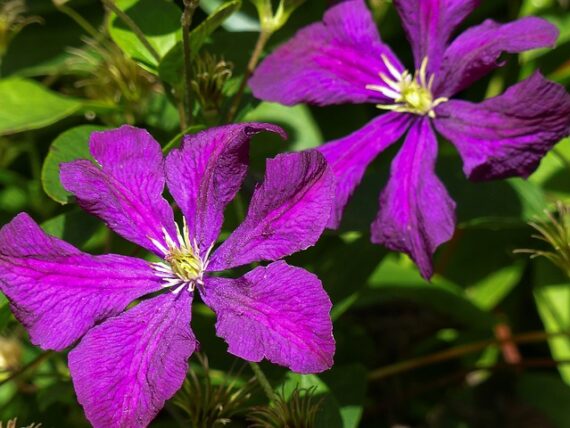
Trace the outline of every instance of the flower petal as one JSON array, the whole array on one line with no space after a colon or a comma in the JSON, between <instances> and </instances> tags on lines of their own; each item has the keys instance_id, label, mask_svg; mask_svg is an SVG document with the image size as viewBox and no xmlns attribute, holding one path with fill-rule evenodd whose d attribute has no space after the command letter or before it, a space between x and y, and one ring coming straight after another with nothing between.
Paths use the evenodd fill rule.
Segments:
<instances>
[{"instance_id":1,"label":"flower petal","mask_svg":"<svg viewBox=\"0 0 570 428\"><path fill-rule=\"evenodd\" d=\"M147 131L129 126L123 126L114 130L95 132L91 135L90 149L99 166L85 160L61 164L61 180L64 187L75 195L80 206L103 219L110 228L125 238L161 256L163 252L151 242L151 238L165 245L163 227L173 239L176 235L172 210L162 195L165 182L163 160L160 146Z\"/></svg>"},{"instance_id":2,"label":"flower petal","mask_svg":"<svg viewBox=\"0 0 570 428\"><path fill-rule=\"evenodd\" d=\"M166 160L167 179L170 192L181 209L186 219L191 237L196 238L202 250L206 251L216 241L222 225L224 208L232 200L242 184L248 169L249 142L252 136L263 131L274 132L286 138L285 132L279 126L259 123L244 123L213 128L194 135L186 136L182 147L171 151Z\"/></svg>"},{"instance_id":3,"label":"flower petal","mask_svg":"<svg viewBox=\"0 0 570 428\"><path fill-rule=\"evenodd\" d=\"M239 279L208 278L202 295L203 301L217 313L216 331L229 345L229 352L245 360L257 362L265 358L274 363L286 366L298 373L314 373L324 371L332 366L335 347L330 312L332 305L319 280L315 275L300 268L289 266L283 260L264 267L258 267Z\"/></svg>"},{"instance_id":4,"label":"flower petal","mask_svg":"<svg viewBox=\"0 0 570 428\"><path fill-rule=\"evenodd\" d=\"M400 16L412 48L416 70L420 68L422 61L427 56L429 60L427 70L432 73L438 70L441 62L442 56L449 40L454 31L458 26L479 4L479 0L394 0L395 6Z\"/></svg>"},{"instance_id":5,"label":"flower petal","mask_svg":"<svg viewBox=\"0 0 570 428\"><path fill-rule=\"evenodd\" d=\"M334 195L334 179L325 159L316 149L299 153L282 154L273 159L267 160L266 175L263 183L257 187L252 197L247 216L242 223L214 253L209 266L209 270L221 270L263 260L275 260L312 246L317 241L324 229L331 213Z\"/></svg>"},{"instance_id":6,"label":"flower petal","mask_svg":"<svg viewBox=\"0 0 570 428\"><path fill-rule=\"evenodd\" d=\"M570 96L562 86L544 79L538 72L529 78L511 87L503 94L476 104L468 102L452 100L438 107L436 125L437 130L456 145L463 159L465 175L474 180L485 180L517 176L527 177L535 170L543 156L561 139L570 134Z\"/></svg>"},{"instance_id":7,"label":"flower petal","mask_svg":"<svg viewBox=\"0 0 570 428\"><path fill-rule=\"evenodd\" d=\"M439 97L449 97L469 86L474 82L505 63L498 61L502 53L517 53L532 49L554 45L558 36L558 29L546 20L534 17L527 17L505 24L500 24L490 20L484 21L481 25L470 28L460 35L446 50L443 58L441 70L436 76L434 92Z\"/></svg>"},{"instance_id":8,"label":"flower petal","mask_svg":"<svg viewBox=\"0 0 570 428\"><path fill-rule=\"evenodd\" d=\"M454 231L455 221L455 204L434 172L437 153L437 142L428 119L424 118L412 126L400 151L392 163L390 180L380 199L380 210L376 219L372 225L372 242L384 245L390 249L405 252L410 255L418 266L423 277L429 279L433 273L431 257L440 244L450 239Z\"/></svg>"},{"instance_id":9,"label":"flower petal","mask_svg":"<svg viewBox=\"0 0 570 428\"><path fill-rule=\"evenodd\" d=\"M22 213L0 230L0 288L10 301L15 315L29 331L32 342L46 349L60 350L72 344L94 325L109 317L120 313L127 305L140 296L160 289L160 279L156 276L148 263L142 260L118 255L93 256L83 253L71 245L47 234L26 214Z\"/></svg>"},{"instance_id":10,"label":"flower petal","mask_svg":"<svg viewBox=\"0 0 570 428\"><path fill-rule=\"evenodd\" d=\"M87 418L95 428L146 427L161 409L166 401L181 387L187 372L187 360L194 351L197 343L190 327L191 309L191 294L183 292L177 295L168 293L142 302L125 313L110 319L90 331L69 355L69 366L78 400L84 408Z\"/></svg>"},{"instance_id":11,"label":"flower petal","mask_svg":"<svg viewBox=\"0 0 570 428\"><path fill-rule=\"evenodd\" d=\"M378 154L401 137L407 129L411 120L411 115L390 112L376 118L359 130L346 137L330 142L318 148L328 161L334 174L336 182L336 191L335 206L328 224L329 228L336 229L340 224L343 210L356 187L360 182L367 167Z\"/></svg>"},{"instance_id":12,"label":"flower petal","mask_svg":"<svg viewBox=\"0 0 570 428\"><path fill-rule=\"evenodd\" d=\"M387 45L382 43L376 26L363 0L348 0L332 7L325 13L323 21L308 26L299 31L292 39L277 49L262 62L249 82L255 96L261 99L289 105L306 102L322 105L349 103L381 102L388 99L379 92L370 90L365 87L370 84L382 84L379 73L390 74L381 57L384 54L399 72L403 72L403 67Z\"/></svg>"}]
</instances>

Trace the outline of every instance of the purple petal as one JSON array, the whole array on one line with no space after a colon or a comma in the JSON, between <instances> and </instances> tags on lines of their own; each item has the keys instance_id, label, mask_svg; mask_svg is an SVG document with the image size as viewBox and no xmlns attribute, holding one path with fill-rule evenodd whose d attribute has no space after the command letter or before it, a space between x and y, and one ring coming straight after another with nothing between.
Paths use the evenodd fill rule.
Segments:
<instances>
[{"instance_id":1,"label":"purple petal","mask_svg":"<svg viewBox=\"0 0 570 428\"><path fill-rule=\"evenodd\" d=\"M161 409L166 401L181 387L187 372L187 360L194 351L197 343L190 327L191 310L191 294L183 292L177 295L169 293L144 301L120 316L112 318L91 330L69 355L69 366L78 400L84 408L87 418L95 428L146 427Z\"/></svg>"},{"instance_id":2,"label":"purple petal","mask_svg":"<svg viewBox=\"0 0 570 428\"><path fill-rule=\"evenodd\" d=\"M315 275L300 268L290 266L281 260L264 267L258 267L239 279L208 278L202 295L204 302L217 313L216 331L229 345L229 352L245 360L257 362L265 358L274 363L286 366L298 373L314 373L324 371L332 366L335 346L330 315L332 305L319 280Z\"/></svg>"},{"instance_id":3,"label":"purple petal","mask_svg":"<svg viewBox=\"0 0 570 428\"><path fill-rule=\"evenodd\" d=\"M517 176L527 177L535 170L543 156L561 139L570 134L570 96L562 86L544 79L538 72L529 78L511 87L503 94L476 104L468 102L452 100L438 107L436 125L437 130L456 145L463 159L465 175L474 180L485 180Z\"/></svg>"},{"instance_id":4,"label":"purple petal","mask_svg":"<svg viewBox=\"0 0 570 428\"><path fill-rule=\"evenodd\" d=\"M217 238L222 225L224 208L232 200L239 189L246 175L248 166L249 142L254 135L263 131L274 132L286 138L285 132L278 126L260 123L245 123L214 128L192 135L186 136L182 148L171 151L166 160L167 178L169 189L175 200L180 207L186 219L191 237L195 237L199 243L202 250L206 251Z\"/></svg>"},{"instance_id":5,"label":"purple petal","mask_svg":"<svg viewBox=\"0 0 570 428\"><path fill-rule=\"evenodd\" d=\"M401 137L407 129L411 119L410 115L398 113L387 113L376 118L359 130L346 137L328 143L318 148L328 161L335 176L336 182L336 200L332 215L327 226L335 230L340 224L343 210L356 187L360 182L368 165L378 154Z\"/></svg>"},{"instance_id":6,"label":"purple petal","mask_svg":"<svg viewBox=\"0 0 570 428\"><path fill-rule=\"evenodd\" d=\"M261 99L291 105L303 102L309 102L321 105L348 103L382 102L388 99L380 93L365 88L370 84L381 84L379 73L389 74L381 56L385 55L400 72L404 69L389 47L382 43L373 19L363 0L348 0L332 7L325 13L323 21L308 26L301 30L290 40L265 59L257 69L249 82L255 96Z\"/></svg>"},{"instance_id":7,"label":"purple petal","mask_svg":"<svg viewBox=\"0 0 570 428\"><path fill-rule=\"evenodd\" d=\"M479 4L479 0L394 0L395 6L401 18L413 51L415 67L419 69L423 59L428 56L428 71L432 73L438 70L448 42L454 31L458 26Z\"/></svg>"},{"instance_id":8,"label":"purple petal","mask_svg":"<svg viewBox=\"0 0 570 428\"><path fill-rule=\"evenodd\" d=\"M72 344L94 325L121 312L127 305L137 298L160 289L160 279L156 276L148 263L142 260L118 255L92 256L81 252L70 244L48 235L26 214L22 212L0 230L0 288L10 301L15 315L29 331L32 342L46 349L60 350Z\"/></svg>"},{"instance_id":9,"label":"purple petal","mask_svg":"<svg viewBox=\"0 0 570 428\"><path fill-rule=\"evenodd\" d=\"M543 19L532 17L526 17L507 24L500 24L488 19L480 25L469 29L460 35L449 47L445 52L440 72L436 76L434 93L439 97L443 96L449 97L470 85L491 71L505 63L498 61L502 53L517 53L532 49L553 46L558 36L558 31L556 27Z\"/></svg>"},{"instance_id":10,"label":"purple petal","mask_svg":"<svg viewBox=\"0 0 570 428\"><path fill-rule=\"evenodd\" d=\"M176 237L172 210L162 195L165 182L163 160L160 146L147 131L126 125L117 129L91 133L90 149L99 166L85 160L61 164L61 180L64 187L75 195L80 206L103 219L110 228L125 238L159 255L164 253L151 242L151 238L165 245L163 228L167 230L172 238Z\"/></svg>"},{"instance_id":11,"label":"purple petal","mask_svg":"<svg viewBox=\"0 0 570 428\"><path fill-rule=\"evenodd\" d=\"M325 159L318 151L312 150L299 153L283 154L267 161L265 181L255 189L247 215L243 222L214 253L208 270L221 270L263 260L275 260L307 248L315 243L322 233L330 216L334 197L334 179Z\"/></svg>"},{"instance_id":12,"label":"purple petal","mask_svg":"<svg viewBox=\"0 0 570 428\"><path fill-rule=\"evenodd\" d=\"M437 153L437 142L428 118L424 118L412 126L400 151L392 163L390 180L380 199L380 210L376 219L372 225L372 242L384 245L390 249L405 252L410 255L418 266L423 277L429 279L433 273L431 256L440 244L450 239L454 231L455 221L455 204L434 172Z\"/></svg>"}]
</instances>

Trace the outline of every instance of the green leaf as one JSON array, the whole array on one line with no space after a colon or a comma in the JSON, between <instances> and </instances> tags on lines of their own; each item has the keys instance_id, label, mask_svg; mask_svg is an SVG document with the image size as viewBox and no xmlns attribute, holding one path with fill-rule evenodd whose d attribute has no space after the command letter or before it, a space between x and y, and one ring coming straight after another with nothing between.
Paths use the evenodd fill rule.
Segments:
<instances>
[{"instance_id":1,"label":"green leaf","mask_svg":"<svg viewBox=\"0 0 570 428\"><path fill-rule=\"evenodd\" d=\"M231 0L218 6L203 22L190 32L189 38L190 40L190 52L192 59L196 56L204 44L213 32L219 28L223 23L227 19L241 7L241 0ZM158 72L161 79L174 87L180 86L183 80L184 54L182 42L178 42L168 51L159 65Z\"/></svg>"},{"instance_id":2,"label":"green leaf","mask_svg":"<svg viewBox=\"0 0 570 428\"><path fill-rule=\"evenodd\" d=\"M470 286L467 290L467 295L471 301L484 310L491 310L500 303L519 282L522 276L526 263L521 260L511 265L504 267L490 274L481 280Z\"/></svg>"},{"instance_id":3,"label":"green leaf","mask_svg":"<svg viewBox=\"0 0 570 428\"><path fill-rule=\"evenodd\" d=\"M0 98L2 102L0 106L0 135L8 134L45 127L54 123L77 112L83 106L80 101L60 95L49 90L37 82L21 78L9 78L0 81Z\"/></svg>"},{"instance_id":4,"label":"green leaf","mask_svg":"<svg viewBox=\"0 0 570 428\"><path fill-rule=\"evenodd\" d=\"M289 107L280 104L267 102L263 102L245 116L244 121L259 121L275 123L283 127L288 133L289 150L299 151L320 146L324 141L323 136L310 111L306 105L300 105Z\"/></svg>"},{"instance_id":5,"label":"green leaf","mask_svg":"<svg viewBox=\"0 0 570 428\"><path fill-rule=\"evenodd\" d=\"M381 302L399 299L413 301L423 306L428 306L440 313L445 314L466 325L479 330L488 330L494 325L495 320L492 314L481 309L471 302L462 288L436 275L432 279L429 283L422 279L412 262L407 259L392 254L386 258L370 278L368 282L368 289L362 293L358 302L354 305L359 307L374 305Z\"/></svg>"},{"instance_id":6,"label":"green leaf","mask_svg":"<svg viewBox=\"0 0 570 428\"><path fill-rule=\"evenodd\" d=\"M172 1L166 0L117 0L116 4L118 8L131 18L141 31L148 42L156 52L161 59L176 45L181 38L180 21L182 12ZM159 62L127 24L119 17L113 14L109 22L109 33L114 42L130 57L138 62L149 71L157 74Z\"/></svg>"},{"instance_id":7,"label":"green leaf","mask_svg":"<svg viewBox=\"0 0 570 428\"><path fill-rule=\"evenodd\" d=\"M90 125L82 125L68 130L59 135L53 142L44 162L42 170L41 179L43 188L47 195L54 200L62 204L66 204L70 202L71 194L64 189L60 182L59 175L60 164L64 162L69 162L78 159L92 159L88 148L89 137L92 132L105 129L106 127Z\"/></svg>"},{"instance_id":8,"label":"green leaf","mask_svg":"<svg viewBox=\"0 0 570 428\"><path fill-rule=\"evenodd\" d=\"M243 12L237 12L228 19L223 24L224 29L231 32L245 32L254 31L256 32L260 30L260 26L257 19ZM223 5L223 0L202 0L199 5L205 12L210 14Z\"/></svg>"}]
</instances>

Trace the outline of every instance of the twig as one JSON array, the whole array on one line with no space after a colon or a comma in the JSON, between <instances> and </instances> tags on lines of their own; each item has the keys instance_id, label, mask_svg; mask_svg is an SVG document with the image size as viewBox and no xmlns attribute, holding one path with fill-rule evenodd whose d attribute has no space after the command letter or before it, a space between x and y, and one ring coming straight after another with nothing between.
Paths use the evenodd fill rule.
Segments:
<instances>
[{"instance_id":1,"label":"twig","mask_svg":"<svg viewBox=\"0 0 570 428\"><path fill-rule=\"evenodd\" d=\"M191 79L192 75L191 62L191 58L190 33L189 33L193 15L199 4L199 0L184 0L184 11L181 19L183 43L184 71L185 99L185 108L186 117L183 129L192 123L192 90Z\"/></svg>"},{"instance_id":2,"label":"twig","mask_svg":"<svg viewBox=\"0 0 570 428\"><path fill-rule=\"evenodd\" d=\"M54 353L51 351L47 351L37 356L37 357L33 360L16 371L6 378L0 381L0 387L9 382L13 380L21 375L25 372L39 365Z\"/></svg>"},{"instance_id":3,"label":"twig","mask_svg":"<svg viewBox=\"0 0 570 428\"><path fill-rule=\"evenodd\" d=\"M228 113L226 122L229 123L233 121L238 110L248 82L249 78L255 69L265 46L269 39L272 33L266 30L261 30L254 49L247 66L246 70Z\"/></svg>"},{"instance_id":4,"label":"twig","mask_svg":"<svg viewBox=\"0 0 570 428\"><path fill-rule=\"evenodd\" d=\"M250 366L255 375L256 378L259 383L270 401L273 401L276 397L272 387L267 378L257 363L250 362Z\"/></svg>"},{"instance_id":5,"label":"twig","mask_svg":"<svg viewBox=\"0 0 570 428\"><path fill-rule=\"evenodd\" d=\"M480 351L492 345L501 345L504 341L495 339L485 340L460 346L431 354L429 355L411 359L401 362L376 369L369 373L368 379L372 381L377 381L394 375L430 365L436 363L442 362ZM570 332L563 332L549 333L542 331L524 333L519 335L514 335L509 338L509 342L524 343L540 342L555 337L570 337Z\"/></svg>"},{"instance_id":6,"label":"twig","mask_svg":"<svg viewBox=\"0 0 570 428\"><path fill-rule=\"evenodd\" d=\"M126 24L157 62L160 62L161 56L150 43L140 28L126 13L121 10L114 4L114 0L102 0L105 6L118 16L122 21Z\"/></svg>"}]
</instances>

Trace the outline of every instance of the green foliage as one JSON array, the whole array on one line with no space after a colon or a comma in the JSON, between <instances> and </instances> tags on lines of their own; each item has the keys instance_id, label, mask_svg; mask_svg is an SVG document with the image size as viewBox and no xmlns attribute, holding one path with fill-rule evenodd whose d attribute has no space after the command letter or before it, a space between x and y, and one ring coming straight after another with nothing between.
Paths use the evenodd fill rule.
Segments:
<instances>
[{"instance_id":1,"label":"green foliage","mask_svg":"<svg viewBox=\"0 0 570 428\"><path fill-rule=\"evenodd\" d=\"M92 159L89 150L89 137L92 132L105 129L106 127L90 125L81 125L67 130L58 136L53 142L45 159L43 166L41 179L43 187L47 195L57 202L62 204L66 204L70 202L71 194L62 187L59 177L61 163L68 162L79 159Z\"/></svg>"},{"instance_id":2,"label":"green foliage","mask_svg":"<svg viewBox=\"0 0 570 428\"><path fill-rule=\"evenodd\" d=\"M0 98L2 102L2 108L0 112L0 135L3 135L46 127L78 112L82 106L81 101L62 96L31 80L14 77L0 80Z\"/></svg>"}]
</instances>

